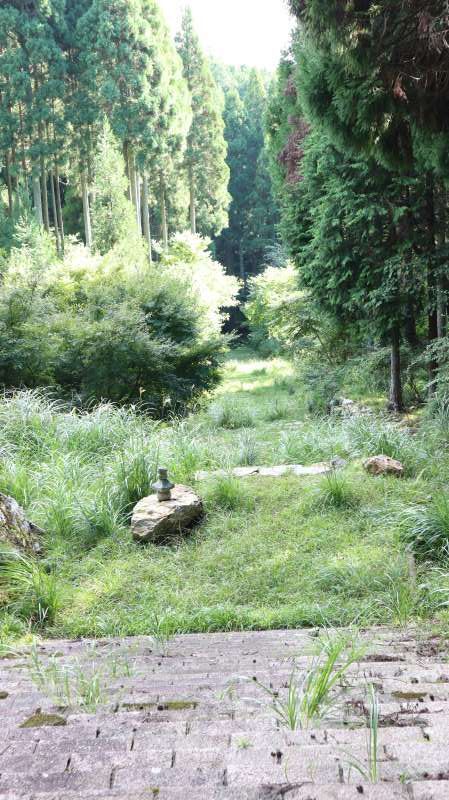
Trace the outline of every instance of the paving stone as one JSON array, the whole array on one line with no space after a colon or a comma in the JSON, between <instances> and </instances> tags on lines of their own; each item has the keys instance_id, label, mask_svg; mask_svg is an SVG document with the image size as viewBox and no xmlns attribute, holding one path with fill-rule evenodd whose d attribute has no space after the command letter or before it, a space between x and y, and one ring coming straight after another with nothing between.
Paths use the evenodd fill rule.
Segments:
<instances>
[{"instance_id":1,"label":"paving stone","mask_svg":"<svg viewBox=\"0 0 449 800\"><path fill-rule=\"evenodd\" d=\"M426 640L414 626L404 632L380 628L362 633L368 647L359 664L348 671L338 713L307 730L289 731L281 727L260 682L284 698L294 663L299 674L307 669L316 643L316 631L285 631L179 636L169 643L168 657L155 653L152 638L49 642L40 647L41 659L52 657L70 665L72 658L105 667L114 657L132 660L133 676L111 678L107 705L88 715L79 709L65 709L66 726L23 729L18 726L39 708L48 713L62 713L33 684L24 659L0 659L0 688L9 695L0 704L0 800L144 800L281 800L356 800L359 796L373 800L449 800L449 667L438 639ZM376 686L380 707L378 767L383 781L375 786L360 783L361 776L348 766L353 758L366 762L367 683Z\"/></svg>"}]
</instances>

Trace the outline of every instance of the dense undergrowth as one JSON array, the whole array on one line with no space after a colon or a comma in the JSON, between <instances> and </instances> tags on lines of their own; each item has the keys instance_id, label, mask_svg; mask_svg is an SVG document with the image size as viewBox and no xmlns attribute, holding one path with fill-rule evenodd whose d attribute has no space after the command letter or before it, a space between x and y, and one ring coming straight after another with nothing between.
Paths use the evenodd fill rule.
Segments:
<instances>
[{"instance_id":1,"label":"dense undergrowth","mask_svg":"<svg viewBox=\"0 0 449 800\"><path fill-rule=\"evenodd\" d=\"M200 631L291 626L397 623L443 615L449 596L449 567L445 566L449 527L449 502L444 477L449 466L448 430L444 413L421 419L417 432L409 429L414 420L399 420L380 414L349 417L309 415L302 377L284 359L259 360L241 350L228 360L222 385L191 417L162 423L152 420L135 409L101 405L87 412L68 410L44 393L28 391L5 396L0 403L0 491L13 495L44 530L44 553L37 568L26 563L4 564L0 634L3 639L44 627L47 635L118 635L147 633L162 628L166 631ZM131 541L128 518L134 502L148 493L158 464L166 463L176 481L195 484L206 501L207 514L201 526L184 539L167 546L138 546ZM311 463L337 456L347 459L347 466L329 477L252 478L240 481L227 475L195 482L195 472L250 464ZM362 469L362 458L382 452L402 460L406 467L406 478L369 478ZM416 551L418 575L409 576L409 546Z\"/></svg>"}]
</instances>

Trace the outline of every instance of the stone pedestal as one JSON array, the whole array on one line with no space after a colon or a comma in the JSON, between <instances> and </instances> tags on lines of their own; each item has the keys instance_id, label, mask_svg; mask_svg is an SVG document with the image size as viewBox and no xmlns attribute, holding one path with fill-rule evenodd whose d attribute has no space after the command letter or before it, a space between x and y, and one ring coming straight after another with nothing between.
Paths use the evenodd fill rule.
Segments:
<instances>
[{"instance_id":1,"label":"stone pedestal","mask_svg":"<svg viewBox=\"0 0 449 800\"><path fill-rule=\"evenodd\" d=\"M203 506L201 498L188 487L176 485L171 493L171 500L160 502L155 494L142 499L134 508L131 523L132 536L136 541L144 543L161 541L172 538L191 526L200 519L203 513Z\"/></svg>"}]
</instances>

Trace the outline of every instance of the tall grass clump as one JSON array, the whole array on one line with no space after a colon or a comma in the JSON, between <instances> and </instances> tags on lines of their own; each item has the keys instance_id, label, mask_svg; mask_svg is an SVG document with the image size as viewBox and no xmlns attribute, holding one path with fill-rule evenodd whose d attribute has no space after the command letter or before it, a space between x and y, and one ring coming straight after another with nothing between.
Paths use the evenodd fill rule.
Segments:
<instances>
[{"instance_id":1,"label":"tall grass clump","mask_svg":"<svg viewBox=\"0 0 449 800\"><path fill-rule=\"evenodd\" d=\"M226 511L233 511L241 509L249 509L252 505L252 499L245 485L244 481L231 475L223 475L215 478L209 485L206 490L206 498L209 505Z\"/></svg>"},{"instance_id":2,"label":"tall grass clump","mask_svg":"<svg viewBox=\"0 0 449 800\"><path fill-rule=\"evenodd\" d=\"M71 557L77 550L92 547L102 538L110 536L125 523L134 504L152 491L151 484L155 480L159 457L159 424L142 415L135 408L117 408L110 404L102 404L87 411L78 411L54 402L42 392L19 391L0 399L0 450L4 455L0 462L0 491L12 496L26 509L28 516L46 532L45 543L53 553L57 549L61 556Z\"/></svg>"},{"instance_id":3,"label":"tall grass clump","mask_svg":"<svg viewBox=\"0 0 449 800\"><path fill-rule=\"evenodd\" d=\"M230 398L226 398L216 402L211 405L209 412L212 421L215 427L232 430L244 428L250 428L256 425L255 415L252 409L247 405L241 403L237 403Z\"/></svg>"},{"instance_id":4,"label":"tall grass clump","mask_svg":"<svg viewBox=\"0 0 449 800\"><path fill-rule=\"evenodd\" d=\"M4 395L0 403L0 445L4 442L28 459L32 459L45 454L46 450L51 447L56 435L58 412L62 411L62 404L54 400L49 393L42 390L23 390Z\"/></svg>"},{"instance_id":5,"label":"tall grass clump","mask_svg":"<svg viewBox=\"0 0 449 800\"><path fill-rule=\"evenodd\" d=\"M257 463L258 457L258 449L259 451L257 440L251 430L243 430L240 435L238 441L237 460L239 466L253 466Z\"/></svg>"},{"instance_id":6,"label":"tall grass clump","mask_svg":"<svg viewBox=\"0 0 449 800\"><path fill-rule=\"evenodd\" d=\"M413 505L405 508L400 514L399 521L402 539L419 560L439 561L449 558L449 493L438 490L427 505Z\"/></svg>"},{"instance_id":7,"label":"tall grass clump","mask_svg":"<svg viewBox=\"0 0 449 800\"><path fill-rule=\"evenodd\" d=\"M19 552L3 544L0 549L0 583L6 594L7 600L6 604L28 623L35 626L40 627L53 624L61 601L59 589L55 575L46 571L44 566L34 558Z\"/></svg>"},{"instance_id":8,"label":"tall grass clump","mask_svg":"<svg viewBox=\"0 0 449 800\"><path fill-rule=\"evenodd\" d=\"M338 509L353 508L358 505L359 499L351 482L346 475L336 470L332 470L323 477L318 488L317 495L317 504L325 509Z\"/></svg>"},{"instance_id":9,"label":"tall grass clump","mask_svg":"<svg viewBox=\"0 0 449 800\"><path fill-rule=\"evenodd\" d=\"M404 464L406 474L410 475L414 474L426 465L427 453L422 441L419 437L414 437L386 418L367 415L361 415L347 419L343 424L348 451L355 457L369 457L382 454L400 461Z\"/></svg>"},{"instance_id":10,"label":"tall grass clump","mask_svg":"<svg viewBox=\"0 0 449 800\"><path fill-rule=\"evenodd\" d=\"M131 441L119 453L114 478L114 483L119 504L128 512L142 498L152 493L152 485L156 479L159 460L159 443L157 439L152 440L142 436Z\"/></svg>"},{"instance_id":11,"label":"tall grass clump","mask_svg":"<svg viewBox=\"0 0 449 800\"><path fill-rule=\"evenodd\" d=\"M170 429L168 439L166 443L167 457L164 462L169 466L171 475L174 481L181 483L188 483L195 479L195 474L202 469L218 467L220 463L220 454L215 443L210 442L210 432L198 425L194 424L188 419L178 419L173 422Z\"/></svg>"},{"instance_id":12,"label":"tall grass clump","mask_svg":"<svg viewBox=\"0 0 449 800\"><path fill-rule=\"evenodd\" d=\"M320 640L318 652L313 658L311 666L303 673L299 675L296 663L289 678L287 696L281 695L257 681L257 685L270 696L272 709L280 725L291 730L306 729L313 722L329 715L338 704L346 674L350 667L359 661L363 651L355 640L345 635L326 635Z\"/></svg>"},{"instance_id":13,"label":"tall grass clump","mask_svg":"<svg viewBox=\"0 0 449 800\"><path fill-rule=\"evenodd\" d=\"M287 419L290 415L290 410L288 404L278 399L276 399L269 404L265 410L264 415L264 419L269 422L273 422Z\"/></svg>"},{"instance_id":14,"label":"tall grass clump","mask_svg":"<svg viewBox=\"0 0 449 800\"><path fill-rule=\"evenodd\" d=\"M425 414L425 422L430 423L433 428L437 428L440 435L445 439L449 439L449 393L447 389L437 392L427 404Z\"/></svg>"},{"instance_id":15,"label":"tall grass clump","mask_svg":"<svg viewBox=\"0 0 449 800\"><path fill-rule=\"evenodd\" d=\"M280 443L280 456L282 463L291 464L308 464L324 460L330 460L334 455L343 456L347 455L340 425L336 421L324 418L310 423L306 423L300 428L289 431L283 432Z\"/></svg>"}]
</instances>

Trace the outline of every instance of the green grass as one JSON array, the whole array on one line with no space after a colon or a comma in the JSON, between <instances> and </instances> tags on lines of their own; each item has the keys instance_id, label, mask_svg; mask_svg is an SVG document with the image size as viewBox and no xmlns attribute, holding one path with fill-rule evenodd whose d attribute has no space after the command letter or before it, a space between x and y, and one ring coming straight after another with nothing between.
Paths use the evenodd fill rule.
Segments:
<instances>
[{"instance_id":1,"label":"green grass","mask_svg":"<svg viewBox=\"0 0 449 800\"><path fill-rule=\"evenodd\" d=\"M25 573L27 603L20 604L14 586L0 588L0 641L46 626L46 636L93 636L147 634L168 638L175 632L384 623L397 623L444 614L449 592L448 570L418 566L418 589L410 585L403 527L408 508L428 503L449 464L446 441L435 423L413 438L381 414L357 419L310 418L292 364L283 359L259 360L247 352L235 352L227 362L221 387L189 418L160 424L141 416L136 409L118 409L105 404L88 413L68 412L40 393L24 392L0 400L0 490L12 494L25 506L30 517L45 530L44 555L37 574ZM174 480L195 485L207 504L204 521L196 530L169 546L137 546L130 537L129 516L133 503L149 492L158 464L167 465ZM327 478L287 477L235 479L228 474L230 467L255 464L312 463L337 455L348 459L348 467ZM366 477L361 464L363 458L381 452L403 459L408 471L404 479ZM225 476L195 483L196 471L225 469Z\"/></svg>"}]
</instances>

